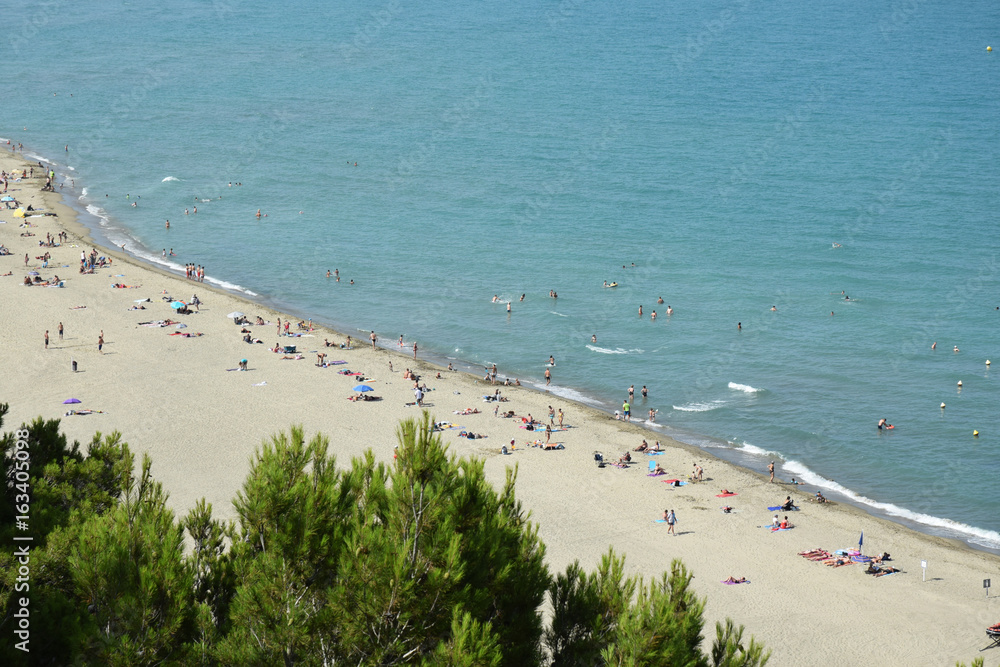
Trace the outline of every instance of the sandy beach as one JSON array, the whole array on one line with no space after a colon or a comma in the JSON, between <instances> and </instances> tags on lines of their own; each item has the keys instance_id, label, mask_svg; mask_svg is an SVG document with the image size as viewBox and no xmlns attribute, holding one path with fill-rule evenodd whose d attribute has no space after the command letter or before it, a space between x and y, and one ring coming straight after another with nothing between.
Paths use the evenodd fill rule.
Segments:
<instances>
[{"instance_id":1,"label":"sandy beach","mask_svg":"<svg viewBox=\"0 0 1000 667\"><path fill-rule=\"evenodd\" d=\"M277 320L289 317L238 297L134 261L123 253L96 247L112 264L81 275L80 256L95 247L58 193L40 192L45 179L36 163L35 177L10 183L7 194L37 210L24 219L0 209L0 241L12 254L1 258L0 298L2 401L11 403L7 429L37 417L60 418L67 437L88 443L95 432L120 431L136 453L148 452L177 512L184 513L204 496L221 517L234 518L231 502L249 470L249 459L262 440L294 424L329 435L332 450L343 464L370 448L382 460L391 460L398 420L420 415L405 369L413 369L429 389L423 403L436 419L458 425L441 433L454 454L484 457L489 478L502 484L507 467L518 466L517 492L539 527L553 573L577 559L589 570L612 545L633 571L655 577L679 557L694 571L696 591L707 598L706 635L714 635L714 622L730 616L773 651L772 666L830 664L939 665L972 660L987 643L985 628L1000 620L1000 596L984 594L983 579L1000 580L1000 558L957 542L925 535L843 504L810 502L816 489L769 481L763 471L747 471L679 442L661 440L665 452L655 457L633 452L630 467L596 466L595 450L613 460L658 435L540 391L491 385L475 377L413 360L412 348L396 350L395 340L376 350L363 338L344 350L345 335L327 329L299 330L293 317L290 337L278 336ZM855 548L863 530L865 554L890 553L898 573L878 578L865 574L862 563L833 567L801 557L798 552ZM521 429L521 420L493 415L497 404L483 399L498 389L506 400L498 408L547 423L550 408L563 411L566 428L550 434L565 449L545 450L529 445L547 434ZM790 495L802 510L788 513L794 529L770 531L773 507ZM245 327L263 344L248 344L228 314L235 310L270 323ZM64 287L24 286L25 275L34 270L42 280L60 278ZM349 401L362 377L379 401ZM201 307L189 314L176 314L171 300L190 302L196 293ZM667 508L677 512L676 536L657 521ZM29 166L5 150L0 165L7 172ZM39 247L39 242L65 231L69 240L54 248ZM659 463L666 475L648 477L649 462ZM704 481L688 481L696 464L704 469ZM749 584L722 585L729 576L748 578ZM275 345L297 347L294 354L271 352ZM487 437L471 440L458 436L463 429ZM71 409L101 411L95 414L63 416ZM317 352L326 353L325 361L344 364L317 366ZM143 326L170 319L186 326ZM988 665L1000 659L996 650L986 653ZM51 252L47 269L36 257ZM686 482L678 487L663 483L669 478ZM737 495L717 497L724 488ZM924 581L920 561L928 563Z\"/></svg>"}]
</instances>

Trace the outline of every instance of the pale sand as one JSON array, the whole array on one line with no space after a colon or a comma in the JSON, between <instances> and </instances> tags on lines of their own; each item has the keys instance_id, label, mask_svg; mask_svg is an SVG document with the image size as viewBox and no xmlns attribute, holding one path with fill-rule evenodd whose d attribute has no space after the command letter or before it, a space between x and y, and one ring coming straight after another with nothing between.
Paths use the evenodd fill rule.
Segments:
<instances>
[{"instance_id":1,"label":"pale sand","mask_svg":"<svg viewBox=\"0 0 1000 667\"><path fill-rule=\"evenodd\" d=\"M697 461L705 468L706 481L671 490L658 478L646 477L647 456L636 453L632 469L596 468L593 451L616 456L657 435L539 391L500 387L509 400L500 407L545 419L548 405L564 409L570 430L552 435L567 447L563 452L528 449L523 444L545 433L529 434L511 420L496 418L480 397L494 389L467 375L413 362L411 355L372 349L364 339L353 350L327 349L330 360L346 359L349 365L320 369L313 364L325 337L343 343L345 335L317 330L311 338L280 339L304 352L305 360L287 361L267 350L276 343L275 327L250 327L267 345L247 345L226 314L237 309L275 323L280 313L130 261L113 252L114 266L83 277L78 272L83 230L57 196L39 192L43 179L11 184L9 194L59 217L33 218L35 238L24 238L11 211L0 211L0 241L15 254L0 258L0 273L15 272L0 280L0 366L3 370L0 400L11 404L7 430L35 417L62 418L70 396L105 414L63 417L64 432L85 444L95 432L121 431L134 450L152 454L155 474L171 495L172 505L182 514L205 496L221 517L234 518L231 502L248 472L250 456L263 439L294 424L328 435L341 463L371 447L380 459L390 461L399 419L420 416L401 370L414 366L433 390L426 397L431 414L490 437L470 442L447 430L442 437L455 454L484 456L489 477L500 485L507 466L519 465L517 492L539 527L553 572L578 559L591 570L610 545L626 555L632 571L655 577L677 556L694 572L697 593L708 598L706 636L713 637L715 621L730 616L773 650L772 665L939 665L971 660L986 643L985 627L1000 620L1000 598L983 594L982 580L992 576L999 586L998 558L953 541L927 536L845 505L813 505L804 494L675 442L658 460L671 476L686 479ZM863 529L866 553L890 552L901 573L877 579L864 575L859 564L833 569L795 554L817 546L832 550L855 546ZM204 303L199 314L175 317L203 338L169 337L176 328L140 328L136 323L174 316L160 295L163 291L186 301L196 292ZM765 509L791 493L803 510L790 515L796 529L774 534L763 528L773 514ZM347 402L358 380L336 373L342 367L367 373L382 402ZM39 269L37 240L65 228L71 235L69 244L51 250L54 269ZM25 252L44 278L58 272L66 288L23 287ZM656 520L669 507L678 512L678 536L672 538ZM731 575L751 579L750 585L726 586L719 582ZM128 311L135 299L150 297L146 311ZM245 356L250 372L226 372ZM7 171L20 162L5 152L0 163ZM497 452L514 438L518 449L508 457ZM456 416L453 410L480 408L482 415ZM920 559L929 560L928 581L921 582ZM722 487L739 492L734 498L716 498ZM104 355L97 352L99 330L105 331ZM67 338L59 342L56 330L62 320ZM50 331L50 350L42 349L45 328ZM112 289L118 280L141 289ZM737 508L735 515L719 511L727 503ZM71 359L78 360L80 373L71 373ZM345 288L330 281L331 292Z\"/></svg>"}]
</instances>

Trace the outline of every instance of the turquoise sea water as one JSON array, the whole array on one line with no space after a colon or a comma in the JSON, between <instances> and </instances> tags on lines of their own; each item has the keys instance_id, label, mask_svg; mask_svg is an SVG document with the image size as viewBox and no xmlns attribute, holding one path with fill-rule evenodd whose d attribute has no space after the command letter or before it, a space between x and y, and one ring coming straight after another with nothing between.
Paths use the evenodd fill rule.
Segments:
<instances>
[{"instance_id":1,"label":"turquoise sea water","mask_svg":"<svg viewBox=\"0 0 1000 667\"><path fill-rule=\"evenodd\" d=\"M629 385L650 387L649 400L635 400L634 415L658 409L657 422L669 434L760 470L774 457L784 478L791 476L923 530L962 538L981 548L1000 549L1000 382L984 361L1000 361L999 124L1000 6L984 1L945 6L917 1L879 6L852 0L809 6L791 2L613 3L608 1L298 4L168 1L158 6L120 2L10 7L3 41L9 88L0 133L44 161L55 161L67 198L94 214L86 218L103 238L155 263L172 247L176 264L203 263L213 281L349 332L375 329L385 341L416 340L428 355L541 384L549 354L555 357L552 392L613 411ZM882 416L897 427L880 435L874 425ZM326 270L340 269L341 283L324 278Z\"/></svg>"}]
</instances>

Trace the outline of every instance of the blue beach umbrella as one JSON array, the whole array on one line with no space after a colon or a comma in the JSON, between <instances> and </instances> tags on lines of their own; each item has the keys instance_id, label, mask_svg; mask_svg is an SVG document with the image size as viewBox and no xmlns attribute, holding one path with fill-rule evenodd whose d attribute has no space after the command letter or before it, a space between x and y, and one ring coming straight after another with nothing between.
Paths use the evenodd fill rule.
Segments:
<instances>
[{"instance_id":1,"label":"blue beach umbrella","mask_svg":"<svg viewBox=\"0 0 1000 667\"><path fill-rule=\"evenodd\" d=\"M863 531L862 531L859 538L859 551L863 545Z\"/></svg>"},{"instance_id":2,"label":"blue beach umbrella","mask_svg":"<svg viewBox=\"0 0 1000 667\"><path fill-rule=\"evenodd\" d=\"M82 402L78 399L74 398L70 398L64 401L63 400L63 404L78 404Z\"/></svg>"},{"instance_id":3,"label":"blue beach umbrella","mask_svg":"<svg viewBox=\"0 0 1000 667\"><path fill-rule=\"evenodd\" d=\"M187 305L184 303L179 301L175 301L170 304L171 308L176 309L174 310L179 309L184 307Z\"/></svg>"},{"instance_id":4,"label":"blue beach umbrella","mask_svg":"<svg viewBox=\"0 0 1000 667\"><path fill-rule=\"evenodd\" d=\"M362 385L355 386L353 390L356 391L361 392L365 392L374 391L374 389L367 385Z\"/></svg>"}]
</instances>

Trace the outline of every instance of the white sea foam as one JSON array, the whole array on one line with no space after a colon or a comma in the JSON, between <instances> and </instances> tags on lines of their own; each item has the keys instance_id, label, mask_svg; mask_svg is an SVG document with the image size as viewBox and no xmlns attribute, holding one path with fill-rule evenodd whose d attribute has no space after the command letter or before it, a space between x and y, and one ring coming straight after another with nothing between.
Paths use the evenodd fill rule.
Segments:
<instances>
[{"instance_id":1,"label":"white sea foam","mask_svg":"<svg viewBox=\"0 0 1000 667\"><path fill-rule=\"evenodd\" d=\"M86 209L87 211L99 219L99 224L103 227L107 227L110 220L106 212L101 208L92 204L87 204Z\"/></svg>"},{"instance_id":2,"label":"white sea foam","mask_svg":"<svg viewBox=\"0 0 1000 667\"><path fill-rule=\"evenodd\" d=\"M641 349L630 349L620 348L612 349L596 346L591 344L587 344L586 347L592 351L604 354L641 354L645 351Z\"/></svg>"},{"instance_id":3,"label":"white sea foam","mask_svg":"<svg viewBox=\"0 0 1000 667\"><path fill-rule=\"evenodd\" d=\"M552 314L562 317L569 317L568 315L562 314L555 311L548 311Z\"/></svg>"},{"instance_id":4,"label":"white sea foam","mask_svg":"<svg viewBox=\"0 0 1000 667\"><path fill-rule=\"evenodd\" d=\"M168 176L168 177L163 178L161 182L176 181L181 180L177 178L172 176Z\"/></svg>"},{"instance_id":5,"label":"white sea foam","mask_svg":"<svg viewBox=\"0 0 1000 667\"><path fill-rule=\"evenodd\" d=\"M842 495L854 502L874 508L890 516L898 517L917 523L953 532L976 544L993 549L1000 549L1000 533L972 526L948 519L909 510L893 504L874 500L853 491L836 482L825 478L817 474L800 462L792 460L783 463L782 468L810 486L819 487Z\"/></svg>"},{"instance_id":6,"label":"white sea foam","mask_svg":"<svg viewBox=\"0 0 1000 667\"><path fill-rule=\"evenodd\" d=\"M703 402L694 402L679 406L673 405L673 409L685 412L704 412L716 409L725 405L725 401L719 400L713 400L715 401Z\"/></svg>"},{"instance_id":7,"label":"white sea foam","mask_svg":"<svg viewBox=\"0 0 1000 667\"><path fill-rule=\"evenodd\" d=\"M780 453L758 447L745 441L743 442L730 442L731 445L735 447L740 451L744 453L765 458L777 460L782 458Z\"/></svg>"},{"instance_id":8,"label":"white sea foam","mask_svg":"<svg viewBox=\"0 0 1000 667\"><path fill-rule=\"evenodd\" d=\"M757 393L763 391L762 389L755 388L751 386L737 383L733 382L728 382L728 388L735 390L741 391L747 393Z\"/></svg>"}]
</instances>

